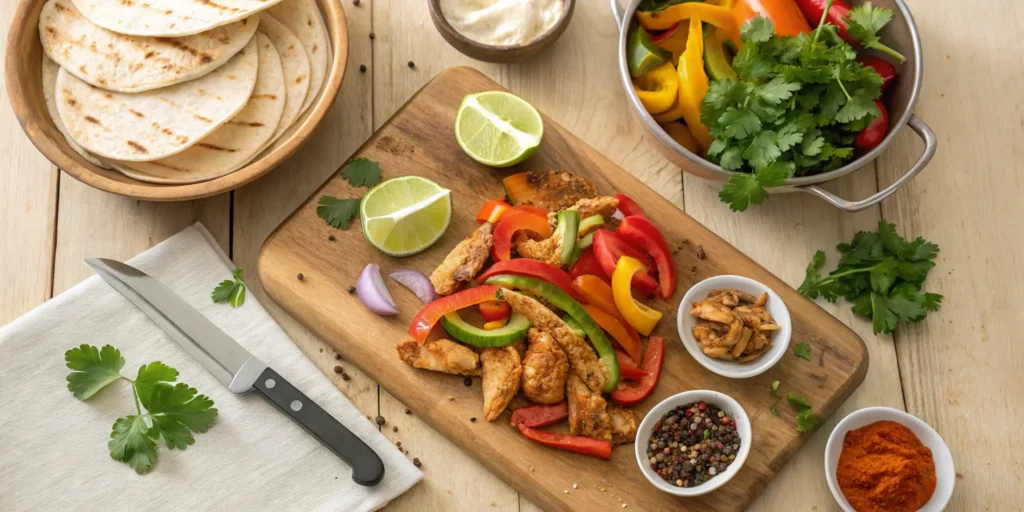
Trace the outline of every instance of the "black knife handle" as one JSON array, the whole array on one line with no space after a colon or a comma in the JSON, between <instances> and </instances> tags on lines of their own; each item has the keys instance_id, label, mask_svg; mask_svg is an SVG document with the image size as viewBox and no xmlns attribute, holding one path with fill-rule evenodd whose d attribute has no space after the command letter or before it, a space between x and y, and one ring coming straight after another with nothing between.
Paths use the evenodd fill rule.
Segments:
<instances>
[{"instance_id":1,"label":"black knife handle","mask_svg":"<svg viewBox=\"0 0 1024 512\"><path fill-rule=\"evenodd\" d=\"M371 487L381 481L385 473L385 468L380 457L360 439L338 421L268 366L263 372L253 386L282 411L288 415L350 466L353 470L352 479L358 484Z\"/></svg>"}]
</instances>

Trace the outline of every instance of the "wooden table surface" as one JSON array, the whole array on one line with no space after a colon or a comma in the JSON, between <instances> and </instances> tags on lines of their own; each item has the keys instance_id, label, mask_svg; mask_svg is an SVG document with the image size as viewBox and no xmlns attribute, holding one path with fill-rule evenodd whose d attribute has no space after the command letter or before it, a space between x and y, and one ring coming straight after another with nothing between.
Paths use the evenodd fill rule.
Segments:
<instances>
[{"instance_id":1,"label":"wooden table surface","mask_svg":"<svg viewBox=\"0 0 1024 512\"><path fill-rule=\"evenodd\" d=\"M231 194L179 204L146 203L93 190L60 172L38 153L22 133L6 101L0 103L0 325L5 324L90 275L83 257L129 258L197 220L203 222L242 268L253 269L262 240L420 87L448 65L473 65L527 100L793 286L801 282L805 266L816 249L829 249L883 218L895 222L904 236L923 236L939 244L942 251L925 287L946 296L942 310L918 325L903 326L892 336L873 335L869 321L854 317L848 305L823 305L863 337L872 357L866 381L778 475L751 509L756 510L838 510L824 481L822 460L825 441L836 421L850 411L875 404L905 409L932 424L950 445L957 468L957 485L950 510L1019 510L1024 500L1024 438L1018 434L1024 419L1020 390L1024 385L1019 303L1024 301L1024 237L1019 226L1024 215L1024 182L1015 165L1024 154L1024 60L1018 36L1024 29L1024 3L908 0L923 38L925 79L917 113L938 133L939 151L927 170L880 206L848 215L808 195L780 196L744 214L732 214L717 198L717 189L679 171L657 155L628 111L616 71L615 26L606 0L580 0L570 28L550 50L520 65L491 65L470 60L449 47L431 25L426 0L344 0L351 36L349 70L335 109L299 154L266 177ZM459 510L533 511L538 509L415 417L398 402L267 301L254 277L248 284L300 346L365 414L387 418L384 433L422 461L426 479L386 508L390 511ZM828 185L831 191L852 198L864 197L896 179L920 153L920 142L907 132L875 164ZM0 26L8 27L17 1L0 2ZM596 481L581 477L579 492L595 492ZM352 378L344 382L332 370L340 364Z\"/></svg>"}]
</instances>

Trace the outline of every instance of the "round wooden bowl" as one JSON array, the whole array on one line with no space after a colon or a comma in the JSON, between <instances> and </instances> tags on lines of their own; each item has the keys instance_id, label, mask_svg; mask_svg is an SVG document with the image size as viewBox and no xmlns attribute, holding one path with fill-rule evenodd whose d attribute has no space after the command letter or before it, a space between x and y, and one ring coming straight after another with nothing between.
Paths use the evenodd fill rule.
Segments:
<instances>
[{"instance_id":1,"label":"round wooden bowl","mask_svg":"<svg viewBox=\"0 0 1024 512\"><path fill-rule=\"evenodd\" d=\"M562 34L568 26L574 11L576 0L561 0L563 4L563 10L558 22L547 32L533 41L523 45L515 45L499 46L480 43L466 37L453 28L443 14L440 5L440 0L427 0L434 25L447 42L462 53L474 59L489 62L512 62L519 61L540 52L552 45Z\"/></svg>"},{"instance_id":2,"label":"round wooden bowl","mask_svg":"<svg viewBox=\"0 0 1024 512\"><path fill-rule=\"evenodd\" d=\"M75 178L95 188L120 195L151 201L181 201L207 197L233 190L257 179L276 167L293 154L307 140L335 102L345 74L348 54L348 38L346 17L339 1L317 0L324 18L333 52L333 57L319 97L287 134L259 157L237 171L215 179L199 183L175 185L148 183L132 179L116 171L103 169L87 161L72 149L53 123L47 111L41 85L41 68L43 52L37 28L40 12L45 0L22 0L10 26L5 64L6 85L13 110L29 139L51 162Z\"/></svg>"}]
</instances>

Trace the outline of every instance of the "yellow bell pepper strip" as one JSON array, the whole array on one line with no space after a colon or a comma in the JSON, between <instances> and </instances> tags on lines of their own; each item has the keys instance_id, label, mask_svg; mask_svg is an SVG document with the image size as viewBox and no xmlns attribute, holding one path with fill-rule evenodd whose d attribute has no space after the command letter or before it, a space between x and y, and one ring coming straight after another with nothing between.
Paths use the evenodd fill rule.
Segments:
<instances>
[{"instance_id":1,"label":"yellow bell pepper strip","mask_svg":"<svg viewBox=\"0 0 1024 512\"><path fill-rule=\"evenodd\" d=\"M663 10L650 12L638 11L636 17L642 27L648 30L667 30L680 21L697 17L705 22L722 29L731 37L735 35L738 40L739 32L739 27L731 9L706 3L686 2L669 7ZM692 34L693 27L691 23L690 29Z\"/></svg>"},{"instance_id":2,"label":"yellow bell pepper strip","mask_svg":"<svg viewBox=\"0 0 1024 512\"><path fill-rule=\"evenodd\" d=\"M670 109L676 101L678 94L678 74L673 64L667 62L637 78L632 79L634 90L647 111L652 114L662 113Z\"/></svg>"},{"instance_id":3,"label":"yellow bell pepper strip","mask_svg":"<svg viewBox=\"0 0 1024 512\"><path fill-rule=\"evenodd\" d=\"M643 335L648 336L662 317L662 313L647 306L635 300L632 295L631 286L633 275L640 271L647 272L646 267L637 259L627 256L622 256L618 261L612 276L612 284L613 296L617 308L624 319L633 327Z\"/></svg>"},{"instance_id":4,"label":"yellow bell pepper strip","mask_svg":"<svg viewBox=\"0 0 1024 512\"><path fill-rule=\"evenodd\" d=\"M677 97L676 101L670 109L663 113L653 115L654 120L659 123L668 123L682 119L683 113L682 108L679 106Z\"/></svg>"},{"instance_id":5,"label":"yellow bell pepper strip","mask_svg":"<svg viewBox=\"0 0 1024 512\"><path fill-rule=\"evenodd\" d=\"M701 29L701 18L693 16L690 20L690 31L686 49L680 60L678 69L679 85L678 89L679 93L678 104L688 127L698 142L702 151L706 152L713 140L708 128L701 121L701 103L709 90L709 79L704 67L703 56L703 33ZM702 4L680 4L684 5L704 5Z\"/></svg>"},{"instance_id":6,"label":"yellow bell pepper strip","mask_svg":"<svg viewBox=\"0 0 1024 512\"><path fill-rule=\"evenodd\" d=\"M678 122L663 123L661 126L669 136L687 150L695 154L700 154L700 148L697 140L685 124Z\"/></svg>"},{"instance_id":7,"label":"yellow bell pepper strip","mask_svg":"<svg viewBox=\"0 0 1024 512\"><path fill-rule=\"evenodd\" d=\"M508 324L509 318L510 317L506 317L498 320L487 322L483 325L484 330L489 331L499 329L503 327Z\"/></svg>"},{"instance_id":8,"label":"yellow bell pepper strip","mask_svg":"<svg viewBox=\"0 0 1024 512\"><path fill-rule=\"evenodd\" d=\"M688 37L689 29L689 22L680 21L671 28L660 34L652 36L652 41L655 45L672 52L672 57L670 61L673 65L677 64L685 48Z\"/></svg>"}]
</instances>

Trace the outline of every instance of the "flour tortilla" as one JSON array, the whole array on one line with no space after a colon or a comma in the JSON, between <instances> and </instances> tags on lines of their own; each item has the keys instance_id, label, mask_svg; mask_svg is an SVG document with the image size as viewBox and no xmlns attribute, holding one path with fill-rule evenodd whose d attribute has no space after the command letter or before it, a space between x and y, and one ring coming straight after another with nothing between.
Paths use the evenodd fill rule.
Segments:
<instances>
[{"instance_id":1,"label":"flour tortilla","mask_svg":"<svg viewBox=\"0 0 1024 512\"><path fill-rule=\"evenodd\" d=\"M132 161L154 161L188 149L236 115L246 104L256 82L258 59L256 37L249 44L223 66L201 78L157 90L135 93L112 92L91 86L62 68L59 73L56 86L58 111L72 138L88 151L109 159Z\"/></svg>"},{"instance_id":2,"label":"flour tortilla","mask_svg":"<svg viewBox=\"0 0 1024 512\"><path fill-rule=\"evenodd\" d=\"M278 127L273 136L264 146L268 146L278 139L295 121L301 113L304 102L309 90L310 80L310 63L298 37L272 16L267 13L262 13L259 30L269 38L281 58L284 75L287 102Z\"/></svg>"},{"instance_id":3,"label":"flour tortilla","mask_svg":"<svg viewBox=\"0 0 1024 512\"><path fill-rule=\"evenodd\" d=\"M271 8L268 12L299 38L310 62L310 86L306 97L300 110L300 115L308 109L318 96L324 83L329 65L331 52L326 27L316 4L315 0L287 0Z\"/></svg>"},{"instance_id":4,"label":"flour tortilla","mask_svg":"<svg viewBox=\"0 0 1024 512\"><path fill-rule=\"evenodd\" d=\"M97 87L120 92L138 92L155 89L198 78L220 67L245 46L252 37L259 23L259 16L248 18L197 35L171 39L117 34L94 24L82 15L69 0L49 0L44 5L40 13L39 32L43 47L48 56L77 77Z\"/></svg>"},{"instance_id":5,"label":"flour tortilla","mask_svg":"<svg viewBox=\"0 0 1024 512\"><path fill-rule=\"evenodd\" d=\"M55 91L57 76L60 68L58 64L44 54L42 66L42 83L44 99L46 104L47 110L57 129L61 132L71 148L89 162L102 168L110 169L110 166L103 162L97 157L88 152L73 140L69 135L58 113Z\"/></svg>"},{"instance_id":6,"label":"flour tortilla","mask_svg":"<svg viewBox=\"0 0 1024 512\"><path fill-rule=\"evenodd\" d=\"M245 108L229 121L195 145L178 154L152 162L111 162L123 173L138 180L159 183L191 183L213 179L239 169L263 148L275 133L286 104L286 91L281 59L269 38L261 33L257 33L259 68L254 90Z\"/></svg>"},{"instance_id":7,"label":"flour tortilla","mask_svg":"<svg viewBox=\"0 0 1024 512\"><path fill-rule=\"evenodd\" d=\"M71 0L82 14L97 25L118 33L129 35L171 37L178 37L196 34L249 17L280 2L280 0Z\"/></svg>"}]
</instances>

